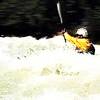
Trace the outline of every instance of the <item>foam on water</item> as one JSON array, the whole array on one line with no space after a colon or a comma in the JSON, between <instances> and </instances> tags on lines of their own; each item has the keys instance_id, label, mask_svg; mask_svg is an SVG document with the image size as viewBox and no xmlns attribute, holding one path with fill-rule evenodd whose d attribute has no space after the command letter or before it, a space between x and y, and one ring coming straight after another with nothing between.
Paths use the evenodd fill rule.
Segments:
<instances>
[{"instance_id":1,"label":"foam on water","mask_svg":"<svg viewBox=\"0 0 100 100\"><path fill-rule=\"evenodd\" d=\"M74 47L69 44L70 43L65 43L63 37L61 36L56 36L52 38L48 39L43 38L39 40L35 40L37 39L30 37L17 38L19 37L9 37L1 38L0 36L0 100L52 100L85 100L94 100L94 98L99 98L98 100L100 99L100 67L100 60L99 62L100 56L100 47L99 45L95 45L96 51L96 55L82 54L78 54L74 51Z\"/></svg>"}]
</instances>

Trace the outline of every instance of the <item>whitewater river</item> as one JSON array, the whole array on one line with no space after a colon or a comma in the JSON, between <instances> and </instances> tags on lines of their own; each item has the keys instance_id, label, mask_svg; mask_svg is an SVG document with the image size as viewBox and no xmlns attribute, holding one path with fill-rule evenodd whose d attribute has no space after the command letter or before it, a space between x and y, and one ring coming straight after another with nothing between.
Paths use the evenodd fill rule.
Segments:
<instances>
[{"instance_id":1,"label":"whitewater river","mask_svg":"<svg viewBox=\"0 0 100 100\"><path fill-rule=\"evenodd\" d=\"M65 43L63 37L61 36L55 36L55 37L48 39L43 38L39 40L34 39L36 38L28 37L19 38L17 37L6 37L4 38L0 37L0 100L100 100L100 46L98 45L94 45L96 49L96 55L84 54L78 54L74 51L74 47L69 44L70 43Z\"/></svg>"}]
</instances>

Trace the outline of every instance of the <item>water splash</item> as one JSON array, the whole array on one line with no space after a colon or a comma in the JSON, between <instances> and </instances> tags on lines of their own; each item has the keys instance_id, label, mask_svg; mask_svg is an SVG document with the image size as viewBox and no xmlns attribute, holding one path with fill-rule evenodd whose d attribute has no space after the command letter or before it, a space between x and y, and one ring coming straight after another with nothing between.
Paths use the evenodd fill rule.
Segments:
<instances>
[{"instance_id":1,"label":"water splash","mask_svg":"<svg viewBox=\"0 0 100 100\"><path fill-rule=\"evenodd\" d=\"M100 98L100 72L99 68L100 64L99 60L100 58L100 47L99 45L95 45L96 51L96 55L82 54L78 54L74 51L74 47L67 43L65 44L64 40L62 36L56 36L52 38L48 39L43 38L39 40L35 40L37 39L30 37L17 38L19 37L10 37L0 38L0 100L42 100L40 99L49 100L51 99L56 100L66 100L66 98L72 100L76 100L74 99L80 100L84 100L82 99L89 100L95 100L92 98Z\"/></svg>"}]
</instances>

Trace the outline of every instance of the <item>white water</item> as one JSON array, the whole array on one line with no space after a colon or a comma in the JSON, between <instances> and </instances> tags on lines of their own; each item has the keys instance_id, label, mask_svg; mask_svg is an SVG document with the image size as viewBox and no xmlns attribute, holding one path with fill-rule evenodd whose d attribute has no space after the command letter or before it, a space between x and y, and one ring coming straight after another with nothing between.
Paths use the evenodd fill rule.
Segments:
<instances>
[{"instance_id":1,"label":"white water","mask_svg":"<svg viewBox=\"0 0 100 100\"><path fill-rule=\"evenodd\" d=\"M100 98L100 47L99 45L95 45L96 51L96 55L82 54L77 54L70 45L64 43L64 40L62 36L56 36L56 37L49 39L45 39L45 38L38 40L34 38L30 37L22 37L24 38L12 37L0 38L0 100L99 100Z\"/></svg>"}]
</instances>

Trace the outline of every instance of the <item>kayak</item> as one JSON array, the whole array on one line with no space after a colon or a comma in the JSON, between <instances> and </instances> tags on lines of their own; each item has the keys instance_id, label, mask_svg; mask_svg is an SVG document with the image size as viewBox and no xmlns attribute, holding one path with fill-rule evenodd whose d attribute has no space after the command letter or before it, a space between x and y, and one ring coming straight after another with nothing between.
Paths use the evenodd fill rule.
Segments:
<instances>
[{"instance_id":1,"label":"kayak","mask_svg":"<svg viewBox=\"0 0 100 100\"><path fill-rule=\"evenodd\" d=\"M84 38L80 38L74 37L70 35L66 32L63 34L65 41L69 41L71 43L77 47L75 48L77 48L83 52L89 53L88 52L94 55L95 53L95 49L93 45L89 40L90 39Z\"/></svg>"}]
</instances>

